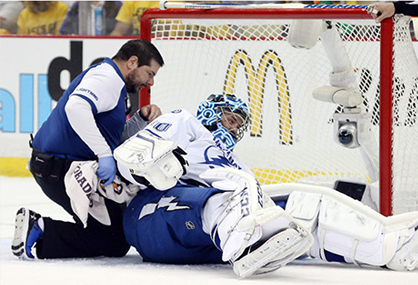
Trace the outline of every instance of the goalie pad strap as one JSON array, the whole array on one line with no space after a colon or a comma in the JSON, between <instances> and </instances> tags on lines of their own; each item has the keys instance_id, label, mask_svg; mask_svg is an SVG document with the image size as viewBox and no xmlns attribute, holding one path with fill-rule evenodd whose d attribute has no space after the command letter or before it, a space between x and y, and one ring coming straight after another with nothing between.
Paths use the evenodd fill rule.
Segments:
<instances>
[{"instance_id":1,"label":"goalie pad strap","mask_svg":"<svg viewBox=\"0 0 418 285\"><path fill-rule=\"evenodd\" d=\"M311 193L307 193L295 191L290 194L286 204L285 210L295 219L306 229L311 232L315 229L317 224L319 211L322 195L318 194Z\"/></svg>"}]
</instances>

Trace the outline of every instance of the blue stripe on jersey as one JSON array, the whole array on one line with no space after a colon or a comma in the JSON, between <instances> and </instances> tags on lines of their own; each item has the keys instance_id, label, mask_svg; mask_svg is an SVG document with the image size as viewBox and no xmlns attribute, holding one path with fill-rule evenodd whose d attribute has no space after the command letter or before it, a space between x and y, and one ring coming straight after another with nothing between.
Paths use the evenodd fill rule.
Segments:
<instances>
[{"instance_id":1,"label":"blue stripe on jersey","mask_svg":"<svg viewBox=\"0 0 418 285\"><path fill-rule=\"evenodd\" d=\"M75 95L76 95L86 100L90 105L92 109L93 115L96 115L98 112L96 107L94 103L87 97L86 96L74 93L72 94Z\"/></svg>"},{"instance_id":2,"label":"blue stripe on jersey","mask_svg":"<svg viewBox=\"0 0 418 285\"><path fill-rule=\"evenodd\" d=\"M64 109L71 93L75 90L82 80L85 75L90 69L99 67L102 64L109 64L113 67L120 78L124 79L117 65L109 58L105 58L105 60L88 68L80 74L74 79L58 101L56 106L52 111L50 115L38 131L33 141L33 147L45 153L59 157L64 157L75 160L92 160L97 158L92 150L88 147L74 131L70 125ZM125 110L125 99L128 95L125 86L121 91L119 99L115 108L109 111L102 113L95 112L94 117L99 130L110 147L112 151L118 146L123 129L126 121ZM92 102L88 102L93 106Z\"/></svg>"},{"instance_id":3,"label":"blue stripe on jersey","mask_svg":"<svg viewBox=\"0 0 418 285\"><path fill-rule=\"evenodd\" d=\"M161 136L152 131L148 129L144 130L147 131L152 134L160 138L163 138Z\"/></svg>"}]
</instances>

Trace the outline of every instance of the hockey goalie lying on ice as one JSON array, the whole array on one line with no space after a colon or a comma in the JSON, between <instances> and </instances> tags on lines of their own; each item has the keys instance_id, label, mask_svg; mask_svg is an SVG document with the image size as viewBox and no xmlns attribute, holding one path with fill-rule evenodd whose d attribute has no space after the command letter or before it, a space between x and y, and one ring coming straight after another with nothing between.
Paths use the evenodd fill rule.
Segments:
<instances>
[{"instance_id":1,"label":"hockey goalie lying on ice","mask_svg":"<svg viewBox=\"0 0 418 285\"><path fill-rule=\"evenodd\" d=\"M94 175L97 163L74 163L67 174L66 181L74 210L85 224L89 214L106 224L111 220L100 206L102 195L120 203L129 202L124 217L124 229L127 241L134 246L146 262L193 264L230 262L236 275L241 278L273 271L301 256L307 255L327 261L381 266L396 270L415 270L418 265L418 211L386 218L360 202L329 188L299 184L281 184L261 187L249 169L232 151L236 143L241 139L249 124L249 113L245 103L233 95L212 95L198 107L197 118L184 110L177 110L161 116L126 141L114 151L114 155L125 184L120 177L112 185L102 188ZM80 177L80 172L93 174L91 191L84 191L76 179ZM30 252L32 244L26 244L25 250ZM127 126L135 128L134 119Z\"/></svg>"}]
</instances>

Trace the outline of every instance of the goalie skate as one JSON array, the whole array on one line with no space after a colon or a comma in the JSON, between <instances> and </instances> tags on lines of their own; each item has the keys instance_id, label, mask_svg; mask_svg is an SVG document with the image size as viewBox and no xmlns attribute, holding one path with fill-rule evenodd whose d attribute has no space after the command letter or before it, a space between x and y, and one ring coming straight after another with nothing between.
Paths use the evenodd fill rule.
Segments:
<instances>
[{"instance_id":1,"label":"goalie skate","mask_svg":"<svg viewBox=\"0 0 418 285\"><path fill-rule=\"evenodd\" d=\"M386 265L389 269L400 271L410 271L414 270L418 268L418 225L415 229L415 232L412 238L398 249L391 261Z\"/></svg>"},{"instance_id":2,"label":"goalie skate","mask_svg":"<svg viewBox=\"0 0 418 285\"><path fill-rule=\"evenodd\" d=\"M31 251L35 244L38 239L42 237L43 233L37 222L41 217L41 215L33 211L26 208L21 208L16 212L14 237L12 241L12 245L11 248L14 255L21 259L33 259L34 257Z\"/></svg>"},{"instance_id":3,"label":"goalie skate","mask_svg":"<svg viewBox=\"0 0 418 285\"><path fill-rule=\"evenodd\" d=\"M312 244L313 240L312 236L308 232L292 223L290 228L285 229L263 242L259 242L248 248L246 252L233 263L233 270L239 278L245 278L254 275L269 273L278 269L284 266L306 252Z\"/></svg>"}]
</instances>

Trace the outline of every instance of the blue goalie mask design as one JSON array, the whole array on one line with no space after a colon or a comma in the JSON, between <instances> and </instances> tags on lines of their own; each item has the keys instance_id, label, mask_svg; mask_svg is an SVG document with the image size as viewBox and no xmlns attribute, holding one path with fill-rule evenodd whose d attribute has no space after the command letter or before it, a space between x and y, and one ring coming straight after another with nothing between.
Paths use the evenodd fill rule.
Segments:
<instances>
[{"instance_id":1,"label":"blue goalie mask design","mask_svg":"<svg viewBox=\"0 0 418 285\"><path fill-rule=\"evenodd\" d=\"M248 128L249 122L249 112L246 103L234 95L212 94L198 106L197 115L197 119L216 137L220 139L229 150L233 150L237 142L241 140L245 132Z\"/></svg>"}]
</instances>

